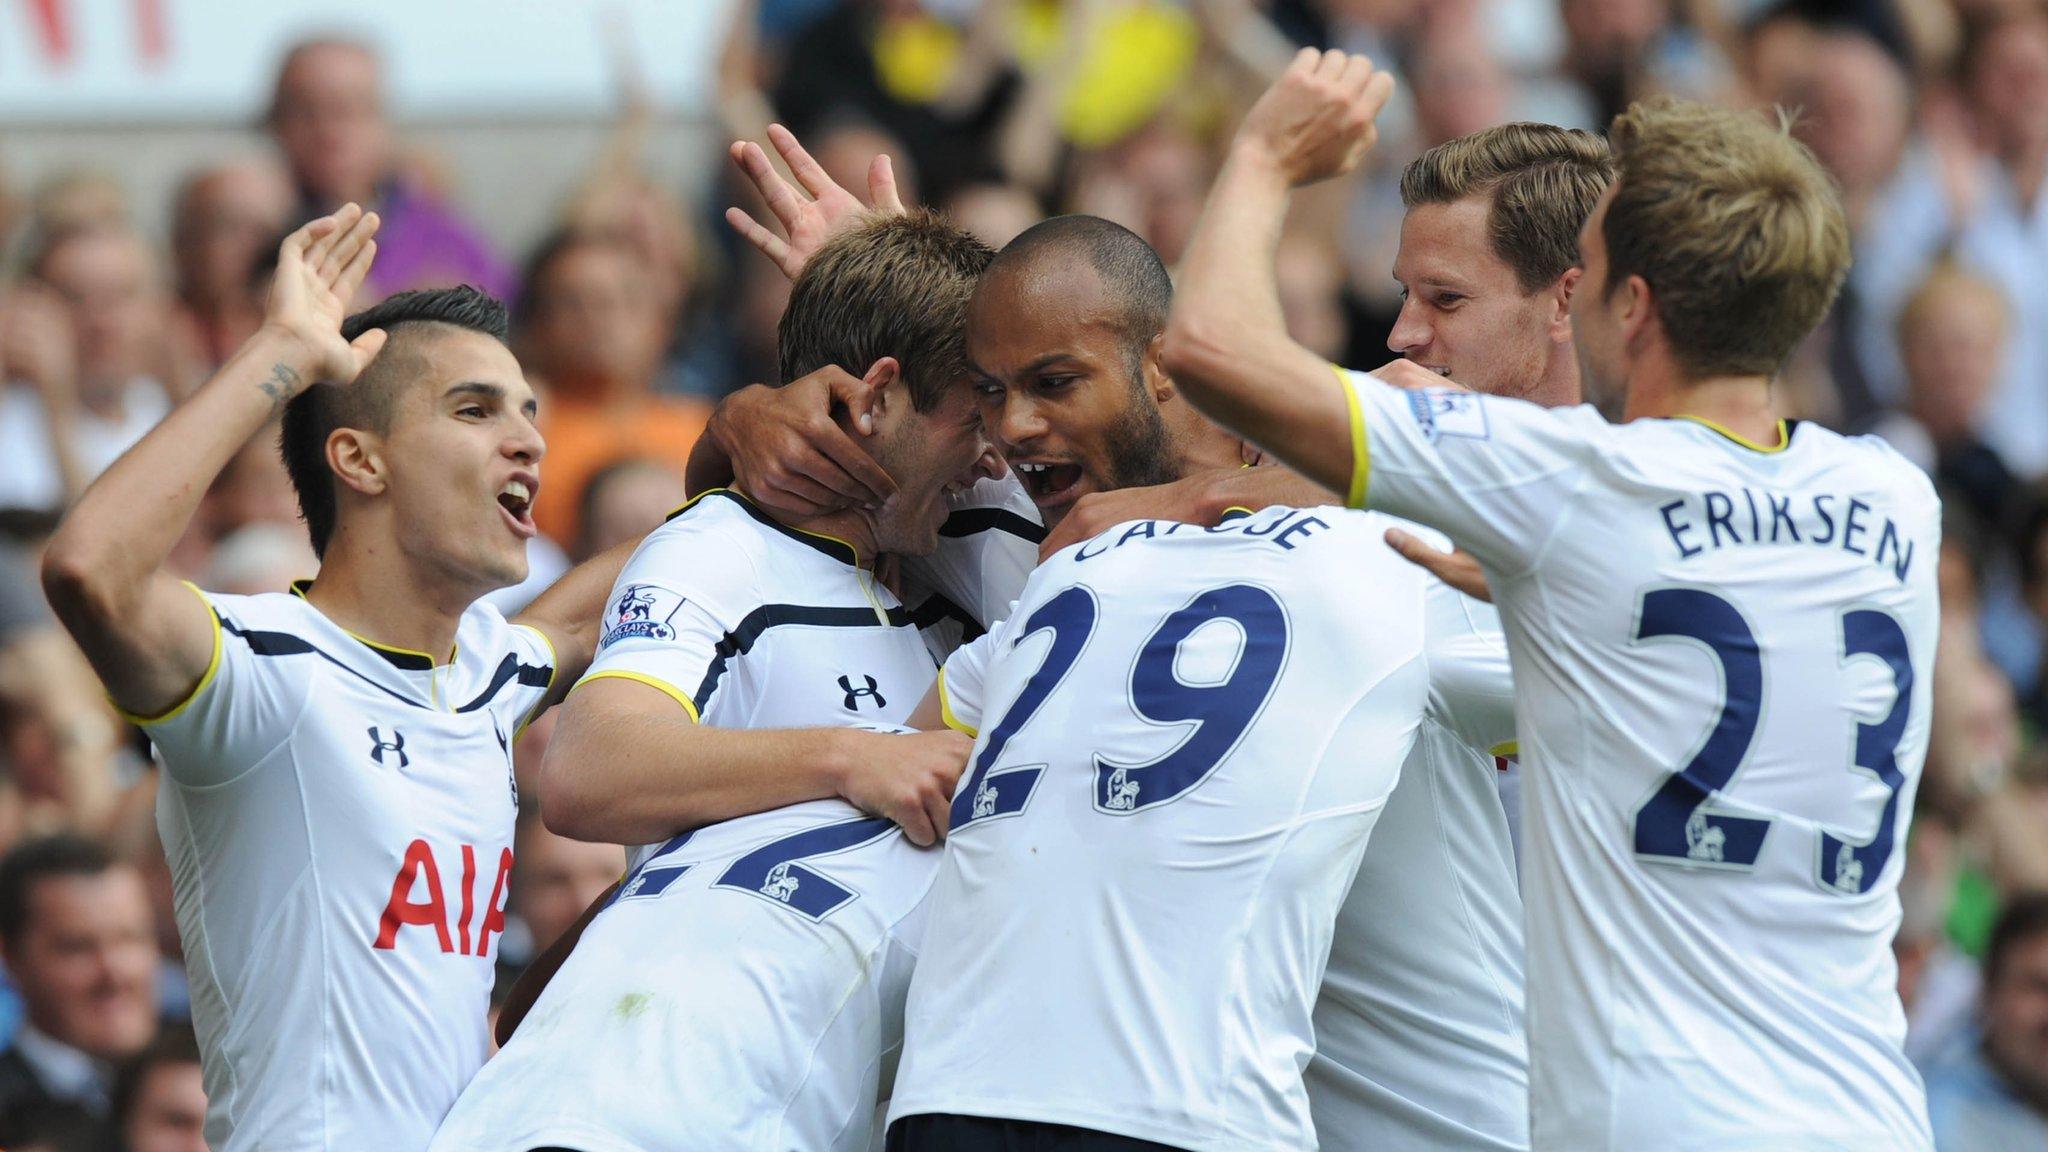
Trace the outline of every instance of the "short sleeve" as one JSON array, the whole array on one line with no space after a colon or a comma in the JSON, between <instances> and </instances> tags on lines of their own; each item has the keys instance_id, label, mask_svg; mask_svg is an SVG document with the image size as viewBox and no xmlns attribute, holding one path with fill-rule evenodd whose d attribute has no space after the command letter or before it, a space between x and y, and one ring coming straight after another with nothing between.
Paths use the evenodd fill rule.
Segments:
<instances>
[{"instance_id":1,"label":"short sleeve","mask_svg":"<svg viewBox=\"0 0 2048 1152\"><path fill-rule=\"evenodd\" d=\"M1440 723L1478 753L1491 756L1512 756L1517 752L1513 686L1508 653L1494 608L1465 596L1439 580L1430 579L1426 594L1425 644L1430 674L1430 709Z\"/></svg>"},{"instance_id":2,"label":"short sleeve","mask_svg":"<svg viewBox=\"0 0 2048 1152\"><path fill-rule=\"evenodd\" d=\"M249 771L289 739L311 685L302 659L291 659L309 649L305 642L287 633L247 624L238 610L243 597L211 595L188 583L186 587L205 604L212 623L213 645L208 667L186 699L152 718L123 714L147 732L172 780L187 787L209 787L229 783Z\"/></svg>"},{"instance_id":3,"label":"short sleeve","mask_svg":"<svg viewBox=\"0 0 2048 1152\"><path fill-rule=\"evenodd\" d=\"M959 648L949 657L940 672L937 686L943 720L949 728L978 738L982 718L987 674L1003 644L1007 643L1011 631L1006 622L990 632Z\"/></svg>"},{"instance_id":4,"label":"short sleeve","mask_svg":"<svg viewBox=\"0 0 2048 1152\"><path fill-rule=\"evenodd\" d=\"M722 533L697 530L681 521L674 521L649 537L626 563L606 603L597 653L579 685L606 678L631 680L659 690L677 703L694 721L700 721L720 680L720 644L737 625L733 606L755 581L751 559Z\"/></svg>"},{"instance_id":5,"label":"short sleeve","mask_svg":"<svg viewBox=\"0 0 2048 1152\"><path fill-rule=\"evenodd\" d=\"M529 625L509 624L514 689L507 702L507 710L512 716L515 733L521 731L537 717L559 672L559 662L552 643L542 631Z\"/></svg>"},{"instance_id":6,"label":"short sleeve","mask_svg":"<svg viewBox=\"0 0 2048 1152\"><path fill-rule=\"evenodd\" d=\"M1354 465L1347 501L1354 507L1370 507L1438 528L1475 555L1488 570L1512 577L1529 570L1567 515L1605 439L1606 423L1590 408L1552 411L1526 402L1453 389L1400 390L1367 374L1337 370L1347 389Z\"/></svg>"}]
</instances>

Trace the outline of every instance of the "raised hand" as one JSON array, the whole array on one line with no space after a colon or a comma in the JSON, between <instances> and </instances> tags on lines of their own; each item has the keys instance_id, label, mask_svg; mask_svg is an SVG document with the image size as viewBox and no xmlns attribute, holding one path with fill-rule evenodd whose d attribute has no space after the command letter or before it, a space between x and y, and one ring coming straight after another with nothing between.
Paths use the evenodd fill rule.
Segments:
<instances>
[{"instance_id":1,"label":"raised hand","mask_svg":"<svg viewBox=\"0 0 2048 1152\"><path fill-rule=\"evenodd\" d=\"M280 246L277 268L265 312L264 327L299 343L314 360L310 379L290 370L275 371L264 387L279 404L313 382L346 383L353 380L382 347L386 334L380 330L367 331L352 342L342 339L341 330L351 298L362 283L374 260L379 217L351 203L329 216L316 219L289 235Z\"/></svg>"},{"instance_id":2,"label":"raised hand","mask_svg":"<svg viewBox=\"0 0 2048 1152\"><path fill-rule=\"evenodd\" d=\"M833 236L847 229L867 214L900 215L906 213L895 182L892 163L886 153L875 156L867 173L872 207L835 182L789 131L777 123L768 128L769 139L800 184L801 192L781 177L757 143L736 140L729 150L730 156L760 193L769 211L781 225L787 240L736 207L726 209L726 222L794 281L809 258Z\"/></svg>"},{"instance_id":3,"label":"raised hand","mask_svg":"<svg viewBox=\"0 0 2048 1152\"><path fill-rule=\"evenodd\" d=\"M1290 186L1297 187L1353 171L1377 139L1376 117L1393 91L1393 80L1390 74L1376 70L1368 58L1339 51L1304 48L1254 105L1239 128L1236 143L1272 165Z\"/></svg>"}]
</instances>

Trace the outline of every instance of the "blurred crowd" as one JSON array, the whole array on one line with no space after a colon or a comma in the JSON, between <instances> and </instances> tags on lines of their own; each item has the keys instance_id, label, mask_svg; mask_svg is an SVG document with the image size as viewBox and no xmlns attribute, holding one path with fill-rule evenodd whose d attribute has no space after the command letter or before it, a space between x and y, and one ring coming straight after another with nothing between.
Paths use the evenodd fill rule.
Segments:
<instances>
[{"instance_id":1,"label":"blurred crowd","mask_svg":"<svg viewBox=\"0 0 2048 1152\"><path fill-rule=\"evenodd\" d=\"M761 138L770 121L789 125L844 187L863 191L870 158L888 152L905 198L935 205L997 246L1048 213L1089 212L1127 224L1176 261L1236 116L1301 43L1359 50L1394 68L1402 83L1366 172L1304 199L1281 250L1281 294L1294 335L1331 359L1366 368L1421 346L1389 271L1398 236L1400 168L1426 147L1506 120L1538 120L1597 129L1632 99L1658 92L1782 110L1839 182L1854 236L1855 266L1832 316L1788 365L1779 391L1787 414L1883 437L1935 476L1947 504L1932 747L1918 798L1896 948L1911 1054L1926 1074L1943 1151L2048 1144L2048 889L2048 266L2048 2L2026 0L761 0L740 4L717 64L716 139ZM294 225L352 199L385 218L369 294L468 281L513 302L515 351L542 395L547 452L530 582L502 595L512 608L576 560L646 531L683 499L682 464L718 396L773 375L773 335L788 283L718 220L732 203L767 218L719 151L700 158L720 175L696 203L646 174L651 103L629 99L599 161L563 187L554 226L520 252L497 251L447 195L447 170L388 116L378 45L324 38L250 67L275 68L275 90L244 155L198 158L177 192L169 235L148 234L119 181L87 170L0 192L8 257L0 293L0 1144L9 1148L199 1150L203 1100L168 870L156 838L147 743L119 719L47 611L35 573L38 547L71 499L255 329L277 240ZM213 487L175 562L192 581L222 592L274 591L316 570L272 436L258 436ZM622 850L553 837L530 812L521 822L502 968L512 974L618 875ZM518 749L522 772L536 764L549 732L543 720Z\"/></svg>"}]
</instances>

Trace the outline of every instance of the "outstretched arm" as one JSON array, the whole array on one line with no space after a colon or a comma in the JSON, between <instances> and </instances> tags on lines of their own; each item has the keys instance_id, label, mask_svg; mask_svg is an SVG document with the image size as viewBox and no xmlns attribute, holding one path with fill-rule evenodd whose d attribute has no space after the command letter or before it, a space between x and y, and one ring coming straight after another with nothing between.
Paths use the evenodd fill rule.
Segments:
<instances>
[{"instance_id":1,"label":"outstretched arm","mask_svg":"<svg viewBox=\"0 0 2048 1152\"><path fill-rule=\"evenodd\" d=\"M349 299L371 267L379 218L351 204L294 232L283 242L263 325L209 381L113 464L85 493L63 522L44 556L43 583L52 604L118 705L133 716L153 717L174 707L197 687L214 656L210 610L162 567L213 480L243 445L295 395L312 385L346 386L381 348L386 334L374 329L351 343L340 336Z\"/></svg>"},{"instance_id":2,"label":"outstretched arm","mask_svg":"<svg viewBox=\"0 0 2048 1152\"><path fill-rule=\"evenodd\" d=\"M1345 390L1329 364L1287 336L1277 293L1275 259L1291 189L1355 169L1376 137L1373 119L1392 91L1392 80L1363 57L1305 49L1246 115L1187 249L1163 347L1167 371L1204 412L1277 456L1317 483L1359 503L1363 476L1354 477L1350 406Z\"/></svg>"}]
</instances>

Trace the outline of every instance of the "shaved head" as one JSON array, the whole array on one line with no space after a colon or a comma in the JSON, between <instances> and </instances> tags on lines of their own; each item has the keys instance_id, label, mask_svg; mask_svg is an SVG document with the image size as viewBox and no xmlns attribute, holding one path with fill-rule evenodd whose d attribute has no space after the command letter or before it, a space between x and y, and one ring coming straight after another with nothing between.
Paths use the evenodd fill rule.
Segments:
<instances>
[{"instance_id":1,"label":"shaved head","mask_svg":"<svg viewBox=\"0 0 2048 1152\"><path fill-rule=\"evenodd\" d=\"M1091 269L1099 282L1104 310L1100 320L1117 328L1134 376L1148 343L1164 329L1171 302L1172 284L1162 261L1153 247L1131 230L1097 216L1069 215L1050 218L1024 231L999 252L983 277L987 282L1003 277L1020 277L1025 285L1055 277L1060 270L1082 265Z\"/></svg>"}]
</instances>

